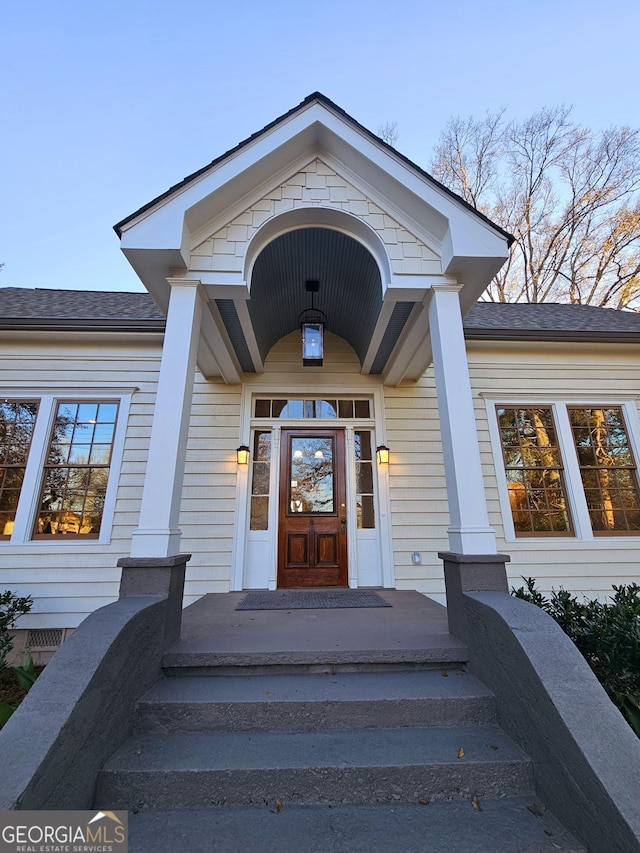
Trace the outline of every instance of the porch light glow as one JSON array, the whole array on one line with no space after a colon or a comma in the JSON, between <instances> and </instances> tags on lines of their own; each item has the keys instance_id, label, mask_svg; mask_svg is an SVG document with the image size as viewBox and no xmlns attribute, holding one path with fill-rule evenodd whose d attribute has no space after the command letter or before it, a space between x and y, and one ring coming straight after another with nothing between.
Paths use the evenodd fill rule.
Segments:
<instances>
[{"instance_id":1,"label":"porch light glow","mask_svg":"<svg viewBox=\"0 0 640 853\"><path fill-rule=\"evenodd\" d=\"M250 448L246 445L242 445L237 448L237 463L240 465L247 465L249 461L250 452Z\"/></svg>"},{"instance_id":2,"label":"porch light glow","mask_svg":"<svg viewBox=\"0 0 640 853\"><path fill-rule=\"evenodd\" d=\"M376 455L377 461L379 465L388 464L389 462L389 449L386 445L381 445L376 448Z\"/></svg>"},{"instance_id":3,"label":"porch light glow","mask_svg":"<svg viewBox=\"0 0 640 853\"><path fill-rule=\"evenodd\" d=\"M303 360L303 366L322 366L323 362L323 324L320 322L316 323L302 323L302 338Z\"/></svg>"},{"instance_id":4,"label":"porch light glow","mask_svg":"<svg viewBox=\"0 0 640 853\"><path fill-rule=\"evenodd\" d=\"M305 282L305 290L311 294L311 307L302 311L299 318L302 335L302 344L303 366L323 366L323 339L326 317L323 312L315 308L313 295L319 291L319 281L309 280Z\"/></svg>"}]
</instances>

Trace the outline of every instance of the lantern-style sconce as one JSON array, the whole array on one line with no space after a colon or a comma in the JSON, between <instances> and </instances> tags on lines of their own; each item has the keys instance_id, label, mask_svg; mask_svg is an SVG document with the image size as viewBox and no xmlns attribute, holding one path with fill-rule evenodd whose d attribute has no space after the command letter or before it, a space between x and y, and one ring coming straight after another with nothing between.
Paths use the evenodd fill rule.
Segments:
<instances>
[{"instance_id":1,"label":"lantern-style sconce","mask_svg":"<svg viewBox=\"0 0 640 853\"><path fill-rule=\"evenodd\" d=\"M323 340L326 315L314 307L314 295L319 289L319 282L314 280L307 280L305 284L306 291L311 294L311 307L300 313L299 318L302 335L302 346L303 366L323 366Z\"/></svg>"},{"instance_id":2,"label":"lantern-style sconce","mask_svg":"<svg viewBox=\"0 0 640 853\"><path fill-rule=\"evenodd\" d=\"M376 455L377 461L379 465L385 465L389 463L389 449L386 445L381 445L376 448Z\"/></svg>"},{"instance_id":3,"label":"lantern-style sconce","mask_svg":"<svg viewBox=\"0 0 640 853\"><path fill-rule=\"evenodd\" d=\"M242 445L237 448L237 463L240 465L247 465L249 461L250 453L250 449L247 445Z\"/></svg>"}]
</instances>

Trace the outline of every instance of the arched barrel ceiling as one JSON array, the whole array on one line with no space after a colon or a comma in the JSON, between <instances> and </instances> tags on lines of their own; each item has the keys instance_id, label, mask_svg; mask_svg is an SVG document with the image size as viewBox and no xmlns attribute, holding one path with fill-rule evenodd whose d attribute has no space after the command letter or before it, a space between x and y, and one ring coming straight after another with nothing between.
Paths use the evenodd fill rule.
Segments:
<instances>
[{"instance_id":1,"label":"arched barrel ceiling","mask_svg":"<svg viewBox=\"0 0 640 853\"><path fill-rule=\"evenodd\" d=\"M311 299L305 288L306 280L318 280L320 289L314 296L314 306L323 311L327 318L326 328L350 343L362 363L382 306L382 287L379 269L372 255L361 243L341 232L330 228L307 227L290 231L274 239L261 252L254 265L250 286L249 311L261 356L264 360L271 347L281 338L299 327L299 314L311 305Z\"/></svg>"}]
</instances>

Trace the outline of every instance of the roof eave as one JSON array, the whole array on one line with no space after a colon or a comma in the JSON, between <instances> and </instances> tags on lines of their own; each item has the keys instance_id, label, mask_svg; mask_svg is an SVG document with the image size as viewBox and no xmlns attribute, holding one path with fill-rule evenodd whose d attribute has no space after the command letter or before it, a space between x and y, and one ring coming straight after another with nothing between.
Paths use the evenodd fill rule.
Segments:
<instances>
[{"instance_id":1,"label":"roof eave","mask_svg":"<svg viewBox=\"0 0 640 853\"><path fill-rule=\"evenodd\" d=\"M164 319L152 320L125 320L57 318L0 318L0 331L18 331L22 330L63 332L67 331L82 332L114 332L134 334L163 333L165 329L165 323Z\"/></svg>"},{"instance_id":2,"label":"roof eave","mask_svg":"<svg viewBox=\"0 0 640 853\"><path fill-rule=\"evenodd\" d=\"M570 343L574 342L584 343L640 344L640 332L586 331L578 331L507 329L496 329L464 328L464 337L468 340L505 341L532 341Z\"/></svg>"}]
</instances>

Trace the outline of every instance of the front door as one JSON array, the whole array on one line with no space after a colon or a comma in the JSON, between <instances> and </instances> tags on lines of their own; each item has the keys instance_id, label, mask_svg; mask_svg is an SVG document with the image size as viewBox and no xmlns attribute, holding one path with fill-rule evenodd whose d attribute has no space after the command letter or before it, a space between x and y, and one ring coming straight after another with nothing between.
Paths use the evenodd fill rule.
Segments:
<instances>
[{"instance_id":1,"label":"front door","mask_svg":"<svg viewBox=\"0 0 640 853\"><path fill-rule=\"evenodd\" d=\"M280 482L278 550L278 588L341 586L347 586L346 496L345 475L344 430L316 430L291 429L282 431Z\"/></svg>"}]
</instances>

